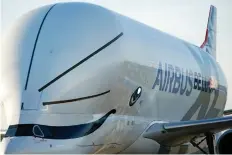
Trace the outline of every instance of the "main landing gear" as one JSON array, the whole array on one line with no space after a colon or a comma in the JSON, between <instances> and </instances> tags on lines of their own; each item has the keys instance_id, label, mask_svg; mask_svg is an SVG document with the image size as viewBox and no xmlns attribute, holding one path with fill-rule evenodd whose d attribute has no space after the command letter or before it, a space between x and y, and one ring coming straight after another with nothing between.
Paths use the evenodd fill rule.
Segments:
<instances>
[{"instance_id":1,"label":"main landing gear","mask_svg":"<svg viewBox=\"0 0 232 155\"><path fill-rule=\"evenodd\" d=\"M211 133L205 133L207 145L208 145L209 153L210 154L215 154L214 140L214 135Z\"/></svg>"},{"instance_id":2,"label":"main landing gear","mask_svg":"<svg viewBox=\"0 0 232 155\"><path fill-rule=\"evenodd\" d=\"M205 133L205 138L203 138L200 142L196 143L195 140L197 137L194 137L190 142L193 146L198 148L202 153L207 154L215 154L214 139L214 134L210 133ZM205 139L208 147L208 149L209 153L208 153L199 146Z\"/></svg>"}]
</instances>

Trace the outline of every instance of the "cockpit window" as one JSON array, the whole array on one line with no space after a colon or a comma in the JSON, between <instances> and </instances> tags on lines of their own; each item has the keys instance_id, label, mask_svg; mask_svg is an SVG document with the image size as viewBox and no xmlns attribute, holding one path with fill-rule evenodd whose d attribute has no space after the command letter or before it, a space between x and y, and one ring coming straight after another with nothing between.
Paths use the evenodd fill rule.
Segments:
<instances>
[{"instance_id":1,"label":"cockpit window","mask_svg":"<svg viewBox=\"0 0 232 155\"><path fill-rule=\"evenodd\" d=\"M40 125L34 125L33 130L33 132L34 136L39 137L44 137L44 135L40 127L38 126Z\"/></svg>"},{"instance_id":2,"label":"cockpit window","mask_svg":"<svg viewBox=\"0 0 232 155\"><path fill-rule=\"evenodd\" d=\"M10 125L4 137L12 137L16 135L17 130L17 126L12 125L11 127Z\"/></svg>"},{"instance_id":3,"label":"cockpit window","mask_svg":"<svg viewBox=\"0 0 232 155\"><path fill-rule=\"evenodd\" d=\"M30 136L41 137L41 138L48 137L46 138L52 137L52 134L48 127L47 127L43 125L24 124L19 124L21 125L10 125L4 137L8 137L21 136Z\"/></svg>"}]
</instances>

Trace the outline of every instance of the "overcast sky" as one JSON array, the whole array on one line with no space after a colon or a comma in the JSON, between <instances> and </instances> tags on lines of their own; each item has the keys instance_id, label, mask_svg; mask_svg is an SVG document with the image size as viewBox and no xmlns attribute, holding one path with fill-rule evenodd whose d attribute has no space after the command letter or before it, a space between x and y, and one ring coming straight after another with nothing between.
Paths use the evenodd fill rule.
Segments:
<instances>
[{"instance_id":1,"label":"overcast sky","mask_svg":"<svg viewBox=\"0 0 232 155\"><path fill-rule=\"evenodd\" d=\"M225 72L228 82L229 87L228 98L226 109L232 109L232 62L230 62L232 58L232 0L162 0L88 0L87 2L94 3L100 5L124 15L128 16L141 22L169 33L176 36L180 38L188 41L196 45L201 45L204 39L209 7L212 4L216 6L218 10L218 23L217 50L217 60ZM13 24L18 17L32 9L36 8L40 6L57 2L66 2L72 0L1 0L1 23L1 27L2 33L5 33L8 27Z\"/></svg>"}]
</instances>

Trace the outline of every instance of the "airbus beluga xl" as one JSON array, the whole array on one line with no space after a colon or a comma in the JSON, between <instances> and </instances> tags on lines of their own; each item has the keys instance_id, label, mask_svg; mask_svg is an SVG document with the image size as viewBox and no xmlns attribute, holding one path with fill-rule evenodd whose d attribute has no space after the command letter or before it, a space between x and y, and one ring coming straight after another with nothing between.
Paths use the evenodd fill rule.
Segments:
<instances>
[{"instance_id":1,"label":"airbus beluga xl","mask_svg":"<svg viewBox=\"0 0 232 155\"><path fill-rule=\"evenodd\" d=\"M211 5L205 39L200 47L196 46L102 7L91 4L72 2L44 6L31 11L20 18L5 38L3 44L3 56L1 68L3 72L1 85L4 91L1 98L5 108L11 118L7 119L9 126L1 143L2 150L6 153L22 153L26 154L37 153L76 153L80 154L93 153L191 153L192 148L196 148L205 153L231 153L232 135L232 120L231 116L223 117L227 96L227 82L222 70L216 59L216 8ZM204 145L208 150L199 145L201 139L205 140ZM216 138L215 134L224 130L228 130Z\"/></svg>"}]
</instances>

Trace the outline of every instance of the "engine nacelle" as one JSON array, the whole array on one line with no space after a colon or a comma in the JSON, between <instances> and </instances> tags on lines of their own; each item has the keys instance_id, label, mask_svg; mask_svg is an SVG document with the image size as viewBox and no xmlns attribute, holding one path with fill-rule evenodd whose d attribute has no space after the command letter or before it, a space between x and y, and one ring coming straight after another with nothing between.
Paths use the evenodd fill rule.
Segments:
<instances>
[{"instance_id":1,"label":"engine nacelle","mask_svg":"<svg viewBox=\"0 0 232 155\"><path fill-rule=\"evenodd\" d=\"M216 137L216 152L219 154L232 154L232 129L228 129L228 130L223 131L217 134Z\"/></svg>"}]
</instances>

